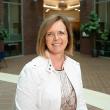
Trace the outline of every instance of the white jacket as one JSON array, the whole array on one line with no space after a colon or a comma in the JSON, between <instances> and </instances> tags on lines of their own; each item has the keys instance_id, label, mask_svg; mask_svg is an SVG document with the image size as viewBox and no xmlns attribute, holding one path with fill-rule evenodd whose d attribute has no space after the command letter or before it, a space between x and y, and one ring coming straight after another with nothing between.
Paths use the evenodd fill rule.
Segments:
<instances>
[{"instance_id":1,"label":"white jacket","mask_svg":"<svg viewBox=\"0 0 110 110\"><path fill-rule=\"evenodd\" d=\"M16 102L16 110L60 110L61 100L61 88L60 86L61 84L57 77L54 73L54 69L52 65L51 60L40 56L38 56L31 61L25 65L20 74L20 75L17 86L16 93L15 104ZM86 104L85 103L83 99L82 92L82 83L80 67L79 63L68 57L66 57L66 59L63 66L64 66L64 69L75 90L77 99L77 109L75 110L87 110Z\"/></svg>"}]
</instances>

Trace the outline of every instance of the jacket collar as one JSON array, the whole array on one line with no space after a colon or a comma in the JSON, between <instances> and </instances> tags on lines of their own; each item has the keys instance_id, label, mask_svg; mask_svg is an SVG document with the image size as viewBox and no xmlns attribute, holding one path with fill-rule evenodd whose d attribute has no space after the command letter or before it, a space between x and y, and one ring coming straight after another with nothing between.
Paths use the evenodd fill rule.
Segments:
<instances>
[{"instance_id":1,"label":"jacket collar","mask_svg":"<svg viewBox=\"0 0 110 110\"><path fill-rule=\"evenodd\" d=\"M47 70L50 74L52 71L56 71L55 70L53 66L50 58L48 58Z\"/></svg>"},{"instance_id":2,"label":"jacket collar","mask_svg":"<svg viewBox=\"0 0 110 110\"><path fill-rule=\"evenodd\" d=\"M50 73L54 71L55 71L55 69L52 64L51 58L48 58L47 71ZM64 68L65 63L68 58L69 57L65 55L65 60L63 64L62 68Z\"/></svg>"},{"instance_id":3,"label":"jacket collar","mask_svg":"<svg viewBox=\"0 0 110 110\"><path fill-rule=\"evenodd\" d=\"M77 75L77 71L75 67L74 65L73 67L73 62L71 66L71 62L68 56L66 56L65 58L64 65L63 63L64 70L66 73L71 83L75 90L76 91L77 86L76 88L77 85L76 84L77 80L76 75L77 77L76 73ZM55 70L53 66L50 58L48 60L47 68L46 68L49 74L53 73L54 71L55 73ZM73 78L73 76L74 76L74 77Z\"/></svg>"}]
</instances>

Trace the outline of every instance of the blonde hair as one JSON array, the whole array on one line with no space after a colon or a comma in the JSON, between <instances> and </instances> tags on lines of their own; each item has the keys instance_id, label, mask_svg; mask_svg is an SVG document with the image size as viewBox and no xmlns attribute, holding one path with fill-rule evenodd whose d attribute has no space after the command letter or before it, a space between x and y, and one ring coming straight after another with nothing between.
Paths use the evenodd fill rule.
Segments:
<instances>
[{"instance_id":1,"label":"blonde hair","mask_svg":"<svg viewBox=\"0 0 110 110\"><path fill-rule=\"evenodd\" d=\"M72 55L73 57L73 36L72 29L70 23L66 17L66 16L59 14L54 14L56 15L52 15L45 19L42 23L39 30L37 40L36 49L37 55L43 56L46 57L45 52L47 49L45 38L47 32L50 27L57 21L61 20L64 24L66 27L66 28L68 35L68 43L66 48L65 49L65 54L71 57Z\"/></svg>"}]
</instances>

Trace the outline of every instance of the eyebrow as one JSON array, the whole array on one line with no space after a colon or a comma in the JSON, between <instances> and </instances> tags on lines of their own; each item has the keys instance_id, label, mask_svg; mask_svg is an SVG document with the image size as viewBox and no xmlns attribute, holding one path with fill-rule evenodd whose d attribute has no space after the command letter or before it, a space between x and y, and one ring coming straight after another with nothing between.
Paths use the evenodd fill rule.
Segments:
<instances>
[{"instance_id":1,"label":"eyebrow","mask_svg":"<svg viewBox=\"0 0 110 110\"><path fill-rule=\"evenodd\" d=\"M64 32L67 30L59 30L55 32L61 32L59 31ZM46 32L49 33L55 33L52 31L48 31L50 32Z\"/></svg>"}]
</instances>

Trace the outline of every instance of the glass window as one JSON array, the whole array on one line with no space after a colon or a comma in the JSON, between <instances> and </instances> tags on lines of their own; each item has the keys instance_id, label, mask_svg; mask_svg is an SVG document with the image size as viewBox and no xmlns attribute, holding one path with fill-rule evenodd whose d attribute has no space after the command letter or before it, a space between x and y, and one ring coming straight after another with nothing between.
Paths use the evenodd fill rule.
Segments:
<instances>
[{"instance_id":1,"label":"glass window","mask_svg":"<svg viewBox=\"0 0 110 110\"><path fill-rule=\"evenodd\" d=\"M99 17L100 17L101 25L102 23L104 27L103 28L103 29L107 29L108 30L109 29L110 31L110 21L109 23L110 17L110 0L96 0L96 11ZM96 41L96 44L99 48L99 53L101 56L105 56L110 57L110 39L109 37L107 41L101 40L100 39L97 43Z\"/></svg>"},{"instance_id":2,"label":"glass window","mask_svg":"<svg viewBox=\"0 0 110 110\"><path fill-rule=\"evenodd\" d=\"M110 29L110 0L107 4L107 28Z\"/></svg>"},{"instance_id":3,"label":"glass window","mask_svg":"<svg viewBox=\"0 0 110 110\"><path fill-rule=\"evenodd\" d=\"M21 28L22 30L21 23L21 5L10 3L4 3L4 26L9 32L8 38L5 39L5 50L6 56L11 56L18 55L22 54L22 33Z\"/></svg>"},{"instance_id":4,"label":"glass window","mask_svg":"<svg viewBox=\"0 0 110 110\"><path fill-rule=\"evenodd\" d=\"M9 32L9 25L7 17L8 19L8 13L9 15L8 10L8 4L4 4L4 10L5 8L4 13L4 26Z\"/></svg>"},{"instance_id":5,"label":"glass window","mask_svg":"<svg viewBox=\"0 0 110 110\"><path fill-rule=\"evenodd\" d=\"M100 17L100 21L102 22L106 22L106 9L107 5L106 2L101 3L103 2L99 3L97 3L96 6L96 11L99 17Z\"/></svg>"},{"instance_id":6,"label":"glass window","mask_svg":"<svg viewBox=\"0 0 110 110\"><path fill-rule=\"evenodd\" d=\"M10 37L9 35L8 39L4 40L7 41L12 41L21 40L21 13L20 15L21 10L20 5L6 4L8 3L5 4L4 2L4 12L5 10L4 17L4 24L5 28L7 28L8 29L10 34L9 33Z\"/></svg>"},{"instance_id":7,"label":"glass window","mask_svg":"<svg viewBox=\"0 0 110 110\"><path fill-rule=\"evenodd\" d=\"M105 2L107 0L96 0L96 2L99 2L104 1Z\"/></svg>"},{"instance_id":8,"label":"glass window","mask_svg":"<svg viewBox=\"0 0 110 110\"><path fill-rule=\"evenodd\" d=\"M10 2L21 3L21 0L4 0L4 2Z\"/></svg>"}]
</instances>

